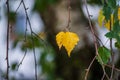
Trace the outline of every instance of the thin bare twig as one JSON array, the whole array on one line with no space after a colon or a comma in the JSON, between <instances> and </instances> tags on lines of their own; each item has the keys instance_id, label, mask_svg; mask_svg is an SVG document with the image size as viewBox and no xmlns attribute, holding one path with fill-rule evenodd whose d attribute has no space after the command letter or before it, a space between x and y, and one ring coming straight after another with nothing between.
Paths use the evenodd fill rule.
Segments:
<instances>
[{"instance_id":1,"label":"thin bare twig","mask_svg":"<svg viewBox=\"0 0 120 80\"><path fill-rule=\"evenodd\" d=\"M100 44L101 42L102 46L104 46L103 42L101 40L97 35L95 32L94 36L95 35L97 41L98 39L98 44Z\"/></svg>"},{"instance_id":2,"label":"thin bare twig","mask_svg":"<svg viewBox=\"0 0 120 80\"><path fill-rule=\"evenodd\" d=\"M23 61L25 58L27 53L27 49L26 48L25 53L22 59L19 64L18 63L17 70L18 70L20 66L23 62ZM24 42L28 41L27 40L27 17L26 19L26 27L24 37L25 38ZM15 12L16 14L18 10L22 3L22 0L21 0L18 7L17 8Z\"/></svg>"},{"instance_id":3,"label":"thin bare twig","mask_svg":"<svg viewBox=\"0 0 120 80\"><path fill-rule=\"evenodd\" d=\"M38 35L34 32L33 31L34 36L39 39L43 42L43 45L46 51L49 52L51 52L49 50L49 46L48 48L49 44Z\"/></svg>"},{"instance_id":4,"label":"thin bare twig","mask_svg":"<svg viewBox=\"0 0 120 80\"><path fill-rule=\"evenodd\" d=\"M35 52L34 43L33 32L32 28L29 17L28 16L26 5L25 6L24 0L22 0L22 3L25 11L26 17L27 20L30 28L31 34L31 39L33 48L33 52L35 65L35 80L37 80L37 64Z\"/></svg>"},{"instance_id":5,"label":"thin bare twig","mask_svg":"<svg viewBox=\"0 0 120 80\"><path fill-rule=\"evenodd\" d=\"M95 51L96 50L96 56L94 58L96 58L96 56L99 56L99 54L98 54L98 44L97 44L97 38L94 29L93 29L93 26L90 17L91 15L89 14L88 7L87 7L87 1L86 0L84 0L85 6L86 7L87 15L88 15L88 21L89 21L90 30L91 30L93 37L93 40L94 40ZM90 64L89 66L86 73L87 75L85 75L85 80L87 80L88 72L90 68L89 67L91 67L92 64L93 64L93 61ZM102 64L103 72L105 73L103 74L102 80L104 77L106 75L107 79L109 79L108 75L106 74L104 67ZM93 59L94 60L94 59Z\"/></svg>"},{"instance_id":6,"label":"thin bare twig","mask_svg":"<svg viewBox=\"0 0 120 80\"><path fill-rule=\"evenodd\" d=\"M112 80L114 72L114 56L112 44L112 38L110 38L110 46L112 59L112 68L111 73L110 80ZM110 32L112 30L112 26L111 21L110 19Z\"/></svg>"},{"instance_id":7,"label":"thin bare twig","mask_svg":"<svg viewBox=\"0 0 120 80\"><path fill-rule=\"evenodd\" d=\"M85 5L88 17L89 24L91 32L92 32L94 43L95 48L96 52L96 55L98 55L97 40L97 39L94 31L90 17L90 16L87 5L87 1L85 0L84 1Z\"/></svg>"},{"instance_id":8,"label":"thin bare twig","mask_svg":"<svg viewBox=\"0 0 120 80\"><path fill-rule=\"evenodd\" d=\"M106 40L104 45L106 45L108 43L109 39Z\"/></svg>"},{"instance_id":9,"label":"thin bare twig","mask_svg":"<svg viewBox=\"0 0 120 80\"><path fill-rule=\"evenodd\" d=\"M22 0L21 1L19 4L19 5L16 10L15 12L16 14L18 10L22 3Z\"/></svg>"},{"instance_id":10,"label":"thin bare twig","mask_svg":"<svg viewBox=\"0 0 120 80\"><path fill-rule=\"evenodd\" d=\"M44 42L44 40L38 35L34 32L32 33L42 41Z\"/></svg>"},{"instance_id":11,"label":"thin bare twig","mask_svg":"<svg viewBox=\"0 0 120 80\"><path fill-rule=\"evenodd\" d=\"M103 75L102 79L104 79L105 75L108 80L109 80L109 77L106 72L104 67L106 66L102 65L101 64L103 71Z\"/></svg>"},{"instance_id":12,"label":"thin bare twig","mask_svg":"<svg viewBox=\"0 0 120 80\"><path fill-rule=\"evenodd\" d=\"M96 58L96 55L91 62L88 68L86 69L85 80L87 80L88 74L92 65Z\"/></svg>"},{"instance_id":13,"label":"thin bare twig","mask_svg":"<svg viewBox=\"0 0 120 80\"><path fill-rule=\"evenodd\" d=\"M9 27L9 0L6 1L7 9L8 18L7 21L7 38L6 51L6 56L7 68L6 79L9 80L9 54L8 56L9 52L9 30L10 32Z\"/></svg>"},{"instance_id":14,"label":"thin bare twig","mask_svg":"<svg viewBox=\"0 0 120 80\"><path fill-rule=\"evenodd\" d=\"M102 65L103 71L103 75L101 79L102 80L104 80L105 76L106 76L107 79L110 80L108 75L107 74L105 70L104 65Z\"/></svg>"},{"instance_id":15,"label":"thin bare twig","mask_svg":"<svg viewBox=\"0 0 120 80\"><path fill-rule=\"evenodd\" d=\"M105 76L105 73L104 73L101 79L102 80L104 80Z\"/></svg>"},{"instance_id":16,"label":"thin bare twig","mask_svg":"<svg viewBox=\"0 0 120 80\"><path fill-rule=\"evenodd\" d=\"M120 71L120 69L114 67L114 70L118 71L119 73ZM110 67L108 68L112 68L112 66L110 65L105 64L105 66Z\"/></svg>"},{"instance_id":17,"label":"thin bare twig","mask_svg":"<svg viewBox=\"0 0 120 80\"><path fill-rule=\"evenodd\" d=\"M26 48L25 53L22 59L19 64L18 63L17 70L18 70L20 66L23 62L23 60L24 60L27 53L27 49Z\"/></svg>"},{"instance_id":18,"label":"thin bare twig","mask_svg":"<svg viewBox=\"0 0 120 80\"><path fill-rule=\"evenodd\" d=\"M88 17L89 24L91 32L92 32L94 43L95 48L96 52L96 56L92 59L94 60L98 54L98 46L97 48L98 44L97 46L97 41L94 30L92 24L90 17L90 16L87 5L87 1L85 0L84 1L85 5ZM91 69L89 67L92 67L90 66L94 63L92 61L89 66L88 68L86 73L87 75L85 75L85 80L87 80L87 78L89 69Z\"/></svg>"},{"instance_id":19,"label":"thin bare twig","mask_svg":"<svg viewBox=\"0 0 120 80\"><path fill-rule=\"evenodd\" d=\"M111 53L112 59L112 68L111 73L110 80L112 80L114 71L114 55L112 45L112 39L111 37L110 42Z\"/></svg>"}]
</instances>

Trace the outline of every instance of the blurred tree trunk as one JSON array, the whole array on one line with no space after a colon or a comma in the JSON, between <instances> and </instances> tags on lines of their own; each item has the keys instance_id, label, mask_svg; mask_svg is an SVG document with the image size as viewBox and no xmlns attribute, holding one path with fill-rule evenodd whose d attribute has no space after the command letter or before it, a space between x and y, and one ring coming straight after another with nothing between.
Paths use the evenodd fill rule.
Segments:
<instances>
[{"instance_id":1,"label":"blurred tree trunk","mask_svg":"<svg viewBox=\"0 0 120 80\"><path fill-rule=\"evenodd\" d=\"M66 25L67 27L68 17L67 0L60 0L57 4L48 6L48 7L44 12L40 13L44 22L45 26L45 32L47 32L47 38L48 40L54 48L56 52L56 59L55 57L56 65L56 77L61 77L65 80L84 80L85 70L89 65L95 54L95 50L94 45L92 38L92 33L91 35L90 29L88 24L88 20L85 17L82 10L82 4L81 0L71 0L71 25L70 23L71 30L69 30L78 34L80 38L80 42L79 43L76 47L72 53L70 59L67 55L67 53L63 47L60 51L57 46L56 43L55 37L58 32L65 29ZM101 79L99 78L97 77L101 77L100 73L93 73L95 77L96 77L99 79L93 79L96 80ZM92 77L91 80L93 80ZM96 29L95 31L97 32Z\"/></svg>"}]
</instances>

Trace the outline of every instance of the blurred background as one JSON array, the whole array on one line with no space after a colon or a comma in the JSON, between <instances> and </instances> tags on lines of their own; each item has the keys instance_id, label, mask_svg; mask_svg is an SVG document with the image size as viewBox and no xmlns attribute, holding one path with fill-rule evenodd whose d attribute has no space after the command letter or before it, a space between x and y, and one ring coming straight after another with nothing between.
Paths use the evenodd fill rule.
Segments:
<instances>
[{"instance_id":1,"label":"blurred background","mask_svg":"<svg viewBox=\"0 0 120 80\"><path fill-rule=\"evenodd\" d=\"M68 23L68 0L24 0L24 1L30 22L31 26L27 20L24 6L23 5L20 0L9 0L10 12L11 13L7 14L6 0L0 0L0 38L1 36L0 43L0 80L4 80L5 79L6 71L6 42L7 26L7 22L8 16L9 14L10 23L10 38L9 40L10 44L9 49L10 75L9 73L10 80L35 80L35 69L34 54L33 49L35 49L35 53L37 65L37 72L38 80L84 80L85 74L85 69L87 69L90 63L95 55L95 51L94 44L91 31L88 23L88 19L85 7L84 0L71 0L70 7L71 5L71 16L70 31L74 32L79 35L80 40L78 44L74 49L71 54L71 57L68 57L66 50L62 47L60 51L56 43L55 37L58 32L63 31L64 31ZM102 6L102 4L101 0L87 0L88 4L88 8L90 13L94 29L95 30L96 34L107 47L109 47L109 42L106 43L107 39L104 36L104 34L109 31L105 28L101 28L98 26L97 19L99 11ZM95 60L95 61L91 68L88 76L88 80L101 80L101 78L103 74L102 68L99 63ZM118 50L114 49L116 52L117 50L116 57L116 66L119 67L119 63L120 59L119 60ZM115 80L119 80L120 75L117 72L116 75ZM31 30L30 26L32 27L32 31L35 33L32 37L31 35ZM32 42L31 37L33 38L34 46L33 46ZM108 70L107 68L108 72L109 74L109 68Z\"/></svg>"}]
</instances>

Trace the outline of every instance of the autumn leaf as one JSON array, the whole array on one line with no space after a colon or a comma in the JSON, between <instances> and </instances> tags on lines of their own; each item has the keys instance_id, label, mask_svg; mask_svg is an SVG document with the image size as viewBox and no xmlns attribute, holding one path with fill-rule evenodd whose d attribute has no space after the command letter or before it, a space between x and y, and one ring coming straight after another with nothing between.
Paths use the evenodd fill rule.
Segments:
<instances>
[{"instance_id":1,"label":"autumn leaf","mask_svg":"<svg viewBox=\"0 0 120 80\"><path fill-rule=\"evenodd\" d=\"M56 36L56 41L59 47L60 50L63 45L67 51L68 55L69 57L71 52L75 46L76 44L77 46L77 44L79 40L79 39L76 33L70 32L59 32Z\"/></svg>"},{"instance_id":2,"label":"autumn leaf","mask_svg":"<svg viewBox=\"0 0 120 80\"><path fill-rule=\"evenodd\" d=\"M105 16L103 14L102 8L99 12L98 19L98 23L100 27L101 27L105 18Z\"/></svg>"},{"instance_id":3,"label":"autumn leaf","mask_svg":"<svg viewBox=\"0 0 120 80\"><path fill-rule=\"evenodd\" d=\"M105 17L103 14L102 8L99 12L98 19L98 23L100 27L103 25L103 21L104 22L104 26L109 30L110 30L110 25L112 28L113 24L113 14L111 14L110 18L111 19L107 21L106 22Z\"/></svg>"},{"instance_id":4,"label":"autumn leaf","mask_svg":"<svg viewBox=\"0 0 120 80\"><path fill-rule=\"evenodd\" d=\"M118 20L120 20L120 6L118 9Z\"/></svg>"},{"instance_id":5,"label":"autumn leaf","mask_svg":"<svg viewBox=\"0 0 120 80\"><path fill-rule=\"evenodd\" d=\"M107 21L107 22L105 22L105 27L109 30L110 30L110 26L112 27L113 26L113 14L111 14L111 17L110 20ZM110 22L111 21L111 22Z\"/></svg>"},{"instance_id":6,"label":"autumn leaf","mask_svg":"<svg viewBox=\"0 0 120 80\"><path fill-rule=\"evenodd\" d=\"M63 45L67 51L68 53L68 55L69 57L71 52L75 46L76 44L77 46L77 43L79 40L78 36L74 33L72 32L66 32L64 36Z\"/></svg>"},{"instance_id":7,"label":"autumn leaf","mask_svg":"<svg viewBox=\"0 0 120 80\"><path fill-rule=\"evenodd\" d=\"M46 33L45 32L40 32L38 35L43 41L46 37Z\"/></svg>"},{"instance_id":8,"label":"autumn leaf","mask_svg":"<svg viewBox=\"0 0 120 80\"><path fill-rule=\"evenodd\" d=\"M63 44L63 41L65 33L63 32L59 32L56 36L56 40L59 47L60 50Z\"/></svg>"}]
</instances>

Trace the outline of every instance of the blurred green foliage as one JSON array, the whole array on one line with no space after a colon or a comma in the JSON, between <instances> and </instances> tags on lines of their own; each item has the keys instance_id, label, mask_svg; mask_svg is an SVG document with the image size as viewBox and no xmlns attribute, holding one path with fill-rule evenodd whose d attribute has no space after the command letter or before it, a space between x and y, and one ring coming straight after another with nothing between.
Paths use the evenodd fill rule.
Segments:
<instances>
[{"instance_id":1,"label":"blurred green foliage","mask_svg":"<svg viewBox=\"0 0 120 80\"><path fill-rule=\"evenodd\" d=\"M14 62L13 64L12 62L11 69L12 70L14 70L12 71L16 70L16 69L18 62Z\"/></svg>"},{"instance_id":2,"label":"blurred green foliage","mask_svg":"<svg viewBox=\"0 0 120 80\"><path fill-rule=\"evenodd\" d=\"M48 43L47 42L45 39L44 41L39 38L39 37L28 35L26 36L26 40L21 41L21 40L23 37L23 35L20 36L20 34L18 38L16 38L16 39L13 43L12 49L13 47L13 49L16 48L19 43L21 43L21 47L20 45L22 51L25 51L26 49L33 50L33 48L37 48L40 49L40 54L39 59L37 64L39 65L37 66L42 68L42 74L45 74L47 77L46 76L47 80L53 80L55 76L54 73L55 75L54 71L55 73L55 61L54 63L55 53L53 47ZM12 63L12 65L11 69L14 71L16 67L17 63ZM34 45L33 47L32 40L32 36L33 38Z\"/></svg>"},{"instance_id":3,"label":"blurred green foliage","mask_svg":"<svg viewBox=\"0 0 120 80\"><path fill-rule=\"evenodd\" d=\"M11 23L15 23L16 19L16 13L11 11L8 16L9 16L9 19Z\"/></svg>"},{"instance_id":4,"label":"blurred green foliage","mask_svg":"<svg viewBox=\"0 0 120 80\"><path fill-rule=\"evenodd\" d=\"M102 0L87 0L88 3L92 5L102 5Z\"/></svg>"},{"instance_id":5,"label":"blurred green foliage","mask_svg":"<svg viewBox=\"0 0 120 80\"><path fill-rule=\"evenodd\" d=\"M18 37L14 40L12 48L16 48L17 45L20 41L21 43L21 50L24 51L27 49L32 50L34 48L32 47L39 48L40 48L44 46L44 43L38 38L34 36L28 35L27 36L26 40L24 40L22 39L24 35L16 35L20 37ZM33 47L32 39L33 38L34 45ZM21 41L21 40L22 40L23 41Z\"/></svg>"},{"instance_id":6,"label":"blurred green foliage","mask_svg":"<svg viewBox=\"0 0 120 80\"><path fill-rule=\"evenodd\" d=\"M49 5L51 5L55 4L58 0L35 0L35 5L34 3L33 11L37 11L42 12L45 10L46 10L46 7L47 9Z\"/></svg>"},{"instance_id":7,"label":"blurred green foliage","mask_svg":"<svg viewBox=\"0 0 120 80\"><path fill-rule=\"evenodd\" d=\"M43 75L44 73L47 77L47 80L53 80L55 77L55 62L54 61L55 55L54 48L53 50L52 46L48 46L47 44L47 48L44 48L43 53L42 51L41 56L39 60L39 66L40 64L42 69Z\"/></svg>"}]
</instances>

